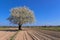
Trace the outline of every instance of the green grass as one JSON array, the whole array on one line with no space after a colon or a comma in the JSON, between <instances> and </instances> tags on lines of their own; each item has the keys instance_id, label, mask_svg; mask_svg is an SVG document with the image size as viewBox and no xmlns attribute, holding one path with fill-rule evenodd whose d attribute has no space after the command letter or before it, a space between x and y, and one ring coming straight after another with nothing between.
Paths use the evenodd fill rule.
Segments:
<instances>
[{"instance_id":1,"label":"green grass","mask_svg":"<svg viewBox=\"0 0 60 40\"><path fill-rule=\"evenodd\" d=\"M32 28L36 28L44 30L51 30L56 31L60 31L60 27L30 27ZM17 30L19 29L15 29L13 28L14 29L4 27L0 27L0 30Z\"/></svg>"},{"instance_id":2,"label":"green grass","mask_svg":"<svg viewBox=\"0 0 60 40\"><path fill-rule=\"evenodd\" d=\"M1 26L0 30L8 30L10 28L2 28Z\"/></svg>"},{"instance_id":3,"label":"green grass","mask_svg":"<svg viewBox=\"0 0 60 40\"><path fill-rule=\"evenodd\" d=\"M60 27L41 27L38 29L47 30L58 31L60 31Z\"/></svg>"},{"instance_id":4,"label":"green grass","mask_svg":"<svg viewBox=\"0 0 60 40\"><path fill-rule=\"evenodd\" d=\"M30 27L32 28L40 30L45 30L56 31L60 31L60 27L56 26L55 28L55 26L49 27L48 26L44 27L40 26L42 27L36 26L38 27Z\"/></svg>"},{"instance_id":5,"label":"green grass","mask_svg":"<svg viewBox=\"0 0 60 40\"><path fill-rule=\"evenodd\" d=\"M4 27L0 27L0 31L3 30L18 30L18 28L12 28Z\"/></svg>"},{"instance_id":6,"label":"green grass","mask_svg":"<svg viewBox=\"0 0 60 40\"><path fill-rule=\"evenodd\" d=\"M10 37L10 40L16 40L13 38L15 38L19 31L17 31L14 35Z\"/></svg>"}]
</instances>

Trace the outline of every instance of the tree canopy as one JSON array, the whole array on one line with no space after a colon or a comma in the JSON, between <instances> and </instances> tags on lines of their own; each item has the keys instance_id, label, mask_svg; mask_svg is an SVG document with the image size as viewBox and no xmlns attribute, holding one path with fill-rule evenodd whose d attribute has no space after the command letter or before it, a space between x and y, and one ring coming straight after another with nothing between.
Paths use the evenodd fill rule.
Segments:
<instances>
[{"instance_id":1,"label":"tree canopy","mask_svg":"<svg viewBox=\"0 0 60 40\"><path fill-rule=\"evenodd\" d=\"M10 15L8 18L8 19L11 23L18 24L22 24L29 23L33 23L34 21L34 12L32 10L25 6L21 7L12 8L10 11L11 14Z\"/></svg>"}]
</instances>

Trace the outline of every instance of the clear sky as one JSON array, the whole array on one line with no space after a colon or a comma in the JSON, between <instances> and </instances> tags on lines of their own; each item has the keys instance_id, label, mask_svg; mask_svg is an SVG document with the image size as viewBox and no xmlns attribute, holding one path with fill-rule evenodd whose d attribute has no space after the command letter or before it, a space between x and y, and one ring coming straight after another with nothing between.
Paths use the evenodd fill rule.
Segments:
<instances>
[{"instance_id":1,"label":"clear sky","mask_svg":"<svg viewBox=\"0 0 60 40\"><path fill-rule=\"evenodd\" d=\"M36 19L36 22L33 24L32 25L37 25L38 26L38 25L60 25L60 0L0 0L0 27L1 25L13 25L9 23L9 21L6 19L7 18L9 17L10 13L9 11L11 8L14 8L14 7L20 7L20 6L24 6L24 5L28 7L34 11L34 14L35 14L35 19ZM31 24L30 24L31 25Z\"/></svg>"}]
</instances>

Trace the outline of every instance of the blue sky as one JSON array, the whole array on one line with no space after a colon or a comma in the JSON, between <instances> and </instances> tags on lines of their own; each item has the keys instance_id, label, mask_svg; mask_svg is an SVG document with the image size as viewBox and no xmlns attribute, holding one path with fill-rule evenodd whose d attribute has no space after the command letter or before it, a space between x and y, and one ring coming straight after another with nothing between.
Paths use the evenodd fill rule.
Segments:
<instances>
[{"instance_id":1,"label":"blue sky","mask_svg":"<svg viewBox=\"0 0 60 40\"><path fill-rule=\"evenodd\" d=\"M41 25L60 25L60 0L0 0L0 26L3 25L13 25L11 24L10 23L7 19L9 17L10 13L9 11L11 8L24 6L24 5L28 7L34 11L36 22L33 24L29 24L32 25L38 25L36 26Z\"/></svg>"}]
</instances>

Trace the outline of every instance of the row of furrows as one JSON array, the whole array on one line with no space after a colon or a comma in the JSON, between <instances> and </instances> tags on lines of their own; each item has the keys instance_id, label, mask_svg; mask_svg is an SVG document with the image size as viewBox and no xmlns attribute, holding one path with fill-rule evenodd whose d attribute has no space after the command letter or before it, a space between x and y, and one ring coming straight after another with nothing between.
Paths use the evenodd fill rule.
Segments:
<instances>
[{"instance_id":1,"label":"row of furrows","mask_svg":"<svg viewBox=\"0 0 60 40\"><path fill-rule=\"evenodd\" d=\"M26 40L33 40L31 36L29 35L27 31L26 32L25 30L23 39Z\"/></svg>"},{"instance_id":2,"label":"row of furrows","mask_svg":"<svg viewBox=\"0 0 60 40\"><path fill-rule=\"evenodd\" d=\"M31 31L32 32L28 32L28 36L29 34L33 40L40 40L39 34L38 36L35 32Z\"/></svg>"},{"instance_id":3,"label":"row of furrows","mask_svg":"<svg viewBox=\"0 0 60 40\"><path fill-rule=\"evenodd\" d=\"M50 35L57 38L60 38L60 34L59 36L60 32L56 31L52 31L46 30L38 30L38 31L43 33L46 34ZM48 33L47 34L47 32L48 32Z\"/></svg>"},{"instance_id":4,"label":"row of furrows","mask_svg":"<svg viewBox=\"0 0 60 40\"><path fill-rule=\"evenodd\" d=\"M28 32L28 33L32 38L34 40L60 40L56 38L46 34L36 31L30 31L32 32Z\"/></svg>"},{"instance_id":5,"label":"row of furrows","mask_svg":"<svg viewBox=\"0 0 60 40\"><path fill-rule=\"evenodd\" d=\"M40 32L35 32L36 35L39 36L40 39L43 40L54 40L49 37Z\"/></svg>"},{"instance_id":6,"label":"row of furrows","mask_svg":"<svg viewBox=\"0 0 60 40\"><path fill-rule=\"evenodd\" d=\"M60 38L57 38L46 34L39 31L33 30L29 31L31 30L27 31L22 31L23 35L22 33L23 37L22 35L23 40L60 40ZM21 31L20 30L20 32L21 32Z\"/></svg>"},{"instance_id":7,"label":"row of furrows","mask_svg":"<svg viewBox=\"0 0 60 40\"><path fill-rule=\"evenodd\" d=\"M46 37L52 40L60 40L60 38L55 37L47 34L43 32L43 33L39 31L37 31L37 32ZM47 31L47 33L48 33L48 32Z\"/></svg>"},{"instance_id":8,"label":"row of furrows","mask_svg":"<svg viewBox=\"0 0 60 40\"><path fill-rule=\"evenodd\" d=\"M28 32L26 33L32 38L30 39L34 40L37 39Z\"/></svg>"},{"instance_id":9,"label":"row of furrows","mask_svg":"<svg viewBox=\"0 0 60 40\"><path fill-rule=\"evenodd\" d=\"M23 40L27 40L27 37L25 31L24 33Z\"/></svg>"},{"instance_id":10,"label":"row of furrows","mask_svg":"<svg viewBox=\"0 0 60 40\"><path fill-rule=\"evenodd\" d=\"M39 34L34 32L33 32L36 37L40 40L44 40L46 39Z\"/></svg>"},{"instance_id":11,"label":"row of furrows","mask_svg":"<svg viewBox=\"0 0 60 40\"><path fill-rule=\"evenodd\" d=\"M27 31L28 35L33 39L31 40L38 40L34 35L28 32Z\"/></svg>"}]
</instances>

